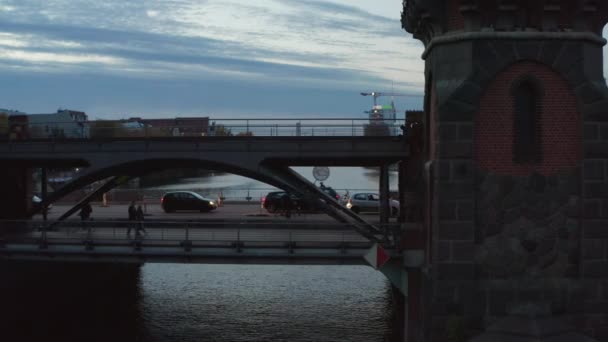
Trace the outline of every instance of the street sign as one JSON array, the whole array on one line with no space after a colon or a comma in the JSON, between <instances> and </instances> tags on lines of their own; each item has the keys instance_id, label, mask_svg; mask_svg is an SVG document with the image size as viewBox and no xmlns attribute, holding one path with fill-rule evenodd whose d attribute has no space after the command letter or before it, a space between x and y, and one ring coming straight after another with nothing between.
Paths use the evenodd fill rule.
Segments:
<instances>
[{"instance_id":1,"label":"street sign","mask_svg":"<svg viewBox=\"0 0 608 342\"><path fill-rule=\"evenodd\" d=\"M366 254L364 258L370 265L376 269L381 268L390 258L390 256L384 248L377 243L375 243Z\"/></svg>"},{"instance_id":2,"label":"street sign","mask_svg":"<svg viewBox=\"0 0 608 342\"><path fill-rule=\"evenodd\" d=\"M314 167L313 170L313 177L318 181L324 181L329 178L330 172L330 171L328 167Z\"/></svg>"}]
</instances>

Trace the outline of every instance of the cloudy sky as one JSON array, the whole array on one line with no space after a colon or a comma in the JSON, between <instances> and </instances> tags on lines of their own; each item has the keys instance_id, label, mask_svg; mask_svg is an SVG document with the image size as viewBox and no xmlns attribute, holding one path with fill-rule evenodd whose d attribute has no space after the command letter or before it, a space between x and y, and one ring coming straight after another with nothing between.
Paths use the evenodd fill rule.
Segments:
<instances>
[{"instance_id":1,"label":"cloudy sky","mask_svg":"<svg viewBox=\"0 0 608 342\"><path fill-rule=\"evenodd\" d=\"M0 0L0 81L3 85L0 95L0 108L16 109L30 113L52 112L59 108L84 110L93 118L108 118L206 115L216 118L241 117L364 117L372 102L371 98L358 95L364 91L393 91L415 96L395 98L399 111L421 108L423 87L422 45L409 37L400 24L401 0L245 0Z\"/></svg>"},{"instance_id":2,"label":"cloudy sky","mask_svg":"<svg viewBox=\"0 0 608 342\"><path fill-rule=\"evenodd\" d=\"M422 107L423 78L422 45L401 29L399 21L402 0L102 0L0 0L0 108L16 109L30 113L52 112L59 108L85 110L92 118L159 117L206 115L216 118L245 117L364 117L372 102L371 98L358 95L363 91L394 91L415 96L395 98L399 111Z\"/></svg>"}]
</instances>

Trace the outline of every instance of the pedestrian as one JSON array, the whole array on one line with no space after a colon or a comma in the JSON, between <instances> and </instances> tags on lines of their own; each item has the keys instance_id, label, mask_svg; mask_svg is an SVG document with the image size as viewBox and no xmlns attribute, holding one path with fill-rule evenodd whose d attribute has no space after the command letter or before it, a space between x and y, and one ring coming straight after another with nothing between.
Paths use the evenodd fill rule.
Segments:
<instances>
[{"instance_id":1,"label":"pedestrian","mask_svg":"<svg viewBox=\"0 0 608 342\"><path fill-rule=\"evenodd\" d=\"M138 223L135 234L136 236L140 235L140 233L146 234L146 232L144 228L144 213L142 208L141 205L137 205L136 215L136 219Z\"/></svg>"},{"instance_id":2,"label":"pedestrian","mask_svg":"<svg viewBox=\"0 0 608 342\"><path fill-rule=\"evenodd\" d=\"M87 221L89 221L92 212L92 208L89 202L87 201L81 208L79 215L81 218L81 229L86 231L87 227Z\"/></svg>"},{"instance_id":3,"label":"pedestrian","mask_svg":"<svg viewBox=\"0 0 608 342\"><path fill-rule=\"evenodd\" d=\"M135 201L131 201L130 205L128 208L128 221L127 237L130 237L130 234L132 229L137 230L136 223L137 215L137 211L135 205Z\"/></svg>"},{"instance_id":4,"label":"pedestrian","mask_svg":"<svg viewBox=\"0 0 608 342\"><path fill-rule=\"evenodd\" d=\"M291 196L286 192L281 198L281 205L284 212L284 216L288 218L292 217L291 216L291 209L292 205L291 200Z\"/></svg>"}]
</instances>

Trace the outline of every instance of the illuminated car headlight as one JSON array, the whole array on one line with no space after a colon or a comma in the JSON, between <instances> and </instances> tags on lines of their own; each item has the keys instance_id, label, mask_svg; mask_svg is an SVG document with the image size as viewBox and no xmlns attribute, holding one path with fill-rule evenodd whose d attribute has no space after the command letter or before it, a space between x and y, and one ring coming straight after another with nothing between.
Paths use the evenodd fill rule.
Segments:
<instances>
[{"instance_id":1,"label":"illuminated car headlight","mask_svg":"<svg viewBox=\"0 0 608 342\"><path fill-rule=\"evenodd\" d=\"M214 201L210 201L209 203L211 206L215 206L216 205Z\"/></svg>"},{"instance_id":2,"label":"illuminated car headlight","mask_svg":"<svg viewBox=\"0 0 608 342\"><path fill-rule=\"evenodd\" d=\"M349 210L350 209L352 208L352 204L351 203L347 203L346 206Z\"/></svg>"}]
</instances>

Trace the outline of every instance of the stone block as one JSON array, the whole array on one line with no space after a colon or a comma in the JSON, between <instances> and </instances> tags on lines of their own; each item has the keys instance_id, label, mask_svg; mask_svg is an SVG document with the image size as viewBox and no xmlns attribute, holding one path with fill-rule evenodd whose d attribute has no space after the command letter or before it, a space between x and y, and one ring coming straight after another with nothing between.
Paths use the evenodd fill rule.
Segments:
<instances>
[{"instance_id":1,"label":"stone block","mask_svg":"<svg viewBox=\"0 0 608 342\"><path fill-rule=\"evenodd\" d=\"M447 160L440 159L435 162L435 167L433 168L434 172L434 176L438 178L438 180L443 181L450 181L451 179L451 165L452 165L451 161Z\"/></svg>"},{"instance_id":2,"label":"stone block","mask_svg":"<svg viewBox=\"0 0 608 342\"><path fill-rule=\"evenodd\" d=\"M580 43L572 42L563 42L563 48L561 52L557 57L552 65L554 69L558 70L561 74L566 74L574 68L578 68L582 64L583 58Z\"/></svg>"},{"instance_id":3,"label":"stone block","mask_svg":"<svg viewBox=\"0 0 608 342\"><path fill-rule=\"evenodd\" d=\"M540 53L539 54L539 60L547 65L552 65L560 52L563 46L561 41L544 41L542 44Z\"/></svg>"},{"instance_id":4,"label":"stone block","mask_svg":"<svg viewBox=\"0 0 608 342\"><path fill-rule=\"evenodd\" d=\"M583 224L583 238L588 239L608 239L608 220L585 220Z\"/></svg>"},{"instance_id":5,"label":"stone block","mask_svg":"<svg viewBox=\"0 0 608 342\"><path fill-rule=\"evenodd\" d=\"M507 314L507 308L515 302L516 298L515 291L494 290L490 290L487 297L488 303L488 313L491 315L502 316Z\"/></svg>"},{"instance_id":6,"label":"stone block","mask_svg":"<svg viewBox=\"0 0 608 342\"><path fill-rule=\"evenodd\" d=\"M455 160L452 164L452 179L459 181L469 181L473 182L474 173L475 171L473 162L469 160Z\"/></svg>"},{"instance_id":7,"label":"stone block","mask_svg":"<svg viewBox=\"0 0 608 342\"><path fill-rule=\"evenodd\" d=\"M437 128L438 132L439 138L442 141L451 141L458 140L458 125L454 123L440 123Z\"/></svg>"},{"instance_id":8,"label":"stone block","mask_svg":"<svg viewBox=\"0 0 608 342\"><path fill-rule=\"evenodd\" d=\"M471 124L459 124L459 129L458 138L461 140L473 140L473 125Z\"/></svg>"},{"instance_id":9,"label":"stone block","mask_svg":"<svg viewBox=\"0 0 608 342\"><path fill-rule=\"evenodd\" d=\"M464 200L466 201L459 201L457 205L457 218L460 220L473 220L474 216L474 206L473 201L468 201Z\"/></svg>"},{"instance_id":10,"label":"stone block","mask_svg":"<svg viewBox=\"0 0 608 342\"><path fill-rule=\"evenodd\" d=\"M592 180L601 181L605 179L606 175L606 162L602 159L597 160L584 160L583 170L584 180Z\"/></svg>"},{"instance_id":11,"label":"stone block","mask_svg":"<svg viewBox=\"0 0 608 342\"><path fill-rule=\"evenodd\" d=\"M584 104L582 107L583 120L587 123L602 123L608 121L608 112L606 109L608 105L608 94L603 94L604 99L598 101L593 103ZM604 92L607 93L606 89Z\"/></svg>"},{"instance_id":12,"label":"stone block","mask_svg":"<svg viewBox=\"0 0 608 342\"><path fill-rule=\"evenodd\" d=\"M608 277L608 260L604 260L600 261L582 261L582 276L585 278L604 278Z\"/></svg>"},{"instance_id":13,"label":"stone block","mask_svg":"<svg viewBox=\"0 0 608 342\"><path fill-rule=\"evenodd\" d=\"M436 189L440 197L451 200L456 199L472 199L474 195L474 186L472 182L466 181L455 181L436 181L435 183Z\"/></svg>"},{"instance_id":14,"label":"stone block","mask_svg":"<svg viewBox=\"0 0 608 342\"><path fill-rule=\"evenodd\" d=\"M438 241L437 244L437 258L439 262L446 262L450 261L451 257L451 242L447 241Z\"/></svg>"},{"instance_id":15,"label":"stone block","mask_svg":"<svg viewBox=\"0 0 608 342\"><path fill-rule=\"evenodd\" d=\"M583 206L583 212L584 218L591 219L598 219L602 218L602 216L601 209L602 201L594 199L592 200L585 200Z\"/></svg>"},{"instance_id":16,"label":"stone block","mask_svg":"<svg viewBox=\"0 0 608 342\"><path fill-rule=\"evenodd\" d=\"M589 300L584 302L584 312L587 314L608 314L608 301Z\"/></svg>"},{"instance_id":17,"label":"stone block","mask_svg":"<svg viewBox=\"0 0 608 342\"><path fill-rule=\"evenodd\" d=\"M477 84L470 82L465 82L453 93L452 98L455 100L473 105L473 106L477 106L479 102L482 90Z\"/></svg>"},{"instance_id":18,"label":"stone block","mask_svg":"<svg viewBox=\"0 0 608 342\"><path fill-rule=\"evenodd\" d=\"M450 222L442 222L439 224L438 233L440 240L466 240L473 241L474 237L474 223L471 221L454 221Z\"/></svg>"},{"instance_id":19,"label":"stone block","mask_svg":"<svg viewBox=\"0 0 608 342\"><path fill-rule=\"evenodd\" d=\"M457 202L448 200L444 198L439 198L437 202L438 202L438 215L440 220L457 220Z\"/></svg>"},{"instance_id":20,"label":"stone block","mask_svg":"<svg viewBox=\"0 0 608 342\"><path fill-rule=\"evenodd\" d=\"M599 139L599 125L597 124L585 123L584 126L583 139L586 141L595 141Z\"/></svg>"},{"instance_id":21,"label":"stone block","mask_svg":"<svg viewBox=\"0 0 608 342\"><path fill-rule=\"evenodd\" d=\"M515 44L516 55L518 55L519 59L532 60L537 60L540 50L540 44L536 41L522 41Z\"/></svg>"},{"instance_id":22,"label":"stone block","mask_svg":"<svg viewBox=\"0 0 608 342\"><path fill-rule=\"evenodd\" d=\"M584 187L584 197L589 198L608 198L608 182L585 182Z\"/></svg>"},{"instance_id":23,"label":"stone block","mask_svg":"<svg viewBox=\"0 0 608 342\"><path fill-rule=\"evenodd\" d=\"M581 248L582 250L582 256L584 261L595 260L602 260L606 258L606 240L602 239L583 239Z\"/></svg>"},{"instance_id":24,"label":"stone block","mask_svg":"<svg viewBox=\"0 0 608 342\"><path fill-rule=\"evenodd\" d=\"M473 241L452 241L452 261L459 262L473 262L475 254L475 245Z\"/></svg>"},{"instance_id":25,"label":"stone block","mask_svg":"<svg viewBox=\"0 0 608 342\"><path fill-rule=\"evenodd\" d=\"M578 98L581 99L584 104L591 104L603 100L604 96L604 92L592 83L589 82L582 85L575 89Z\"/></svg>"},{"instance_id":26,"label":"stone block","mask_svg":"<svg viewBox=\"0 0 608 342\"><path fill-rule=\"evenodd\" d=\"M608 141L608 126L607 124L603 124L599 126L600 135L600 139L604 141ZM608 113L608 108L607 111Z\"/></svg>"},{"instance_id":27,"label":"stone block","mask_svg":"<svg viewBox=\"0 0 608 342\"><path fill-rule=\"evenodd\" d=\"M475 273L475 268L474 264L470 263L439 263L437 266L437 280L467 280L474 279Z\"/></svg>"},{"instance_id":28,"label":"stone block","mask_svg":"<svg viewBox=\"0 0 608 342\"><path fill-rule=\"evenodd\" d=\"M439 107L438 112L439 122L472 122L477 111L479 107L463 102L461 102L456 100L450 99L443 104Z\"/></svg>"}]
</instances>

